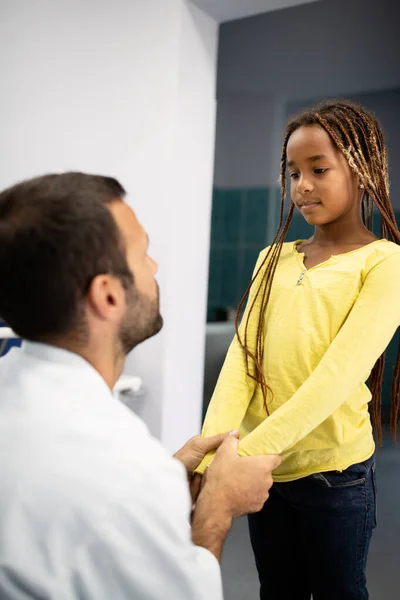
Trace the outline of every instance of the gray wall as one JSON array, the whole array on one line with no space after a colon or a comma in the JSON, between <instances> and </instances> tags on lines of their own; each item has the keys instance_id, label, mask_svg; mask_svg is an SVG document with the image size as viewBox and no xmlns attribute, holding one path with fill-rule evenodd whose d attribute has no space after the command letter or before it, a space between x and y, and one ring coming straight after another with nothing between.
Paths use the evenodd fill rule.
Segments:
<instances>
[{"instance_id":1,"label":"gray wall","mask_svg":"<svg viewBox=\"0 0 400 600\"><path fill-rule=\"evenodd\" d=\"M397 169L400 157L400 39L396 0L325 0L320 2L285 9L221 25L217 89L218 99L214 183L216 187L230 189L276 186L283 133L288 116L293 112L319 99L340 95L358 101L374 112L383 125L389 149L392 203L400 209L400 176Z\"/></svg>"},{"instance_id":2,"label":"gray wall","mask_svg":"<svg viewBox=\"0 0 400 600\"><path fill-rule=\"evenodd\" d=\"M398 0L326 0L319 2L286 9L226 24L221 27L220 37L218 93L239 92L278 94L294 99L309 98L325 95L358 93L367 91L400 87L400 69L398 63L400 44L398 6Z\"/></svg>"},{"instance_id":3,"label":"gray wall","mask_svg":"<svg viewBox=\"0 0 400 600\"><path fill-rule=\"evenodd\" d=\"M217 188L236 189L270 187L275 186L279 173L279 162L284 126L289 117L303 109L328 96L323 95L305 100L293 100L275 99L275 105L270 96L246 94L226 94L219 99L218 107L214 183ZM391 187L391 199L395 208L400 209L400 87L397 89L359 94L344 94L345 97L361 104L374 113L382 125L389 150L389 168Z\"/></svg>"},{"instance_id":4,"label":"gray wall","mask_svg":"<svg viewBox=\"0 0 400 600\"><path fill-rule=\"evenodd\" d=\"M286 104L281 98L262 94L233 93L221 96L218 101L217 112L216 142L214 180L215 186L222 188L237 188L275 186L279 172L279 159L284 123L286 115Z\"/></svg>"}]
</instances>

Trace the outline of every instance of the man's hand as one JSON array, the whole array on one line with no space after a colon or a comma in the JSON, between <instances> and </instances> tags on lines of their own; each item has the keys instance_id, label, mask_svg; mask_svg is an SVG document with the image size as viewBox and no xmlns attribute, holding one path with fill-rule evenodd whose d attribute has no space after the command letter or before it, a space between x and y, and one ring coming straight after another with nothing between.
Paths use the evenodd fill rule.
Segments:
<instances>
[{"instance_id":1,"label":"man's hand","mask_svg":"<svg viewBox=\"0 0 400 600\"><path fill-rule=\"evenodd\" d=\"M236 517L261 510L269 495L268 491L273 484L272 473L281 463L281 457L274 455L263 455L248 457L240 457L237 453L238 440L231 437L226 439L216 453L214 460L208 469L205 484L201 492L200 497L208 495L218 497L220 505L229 517Z\"/></svg>"},{"instance_id":2,"label":"man's hand","mask_svg":"<svg viewBox=\"0 0 400 600\"><path fill-rule=\"evenodd\" d=\"M210 451L218 448L224 441L228 437L233 437L238 438L239 434L239 430L234 430L227 433L219 434L204 438L200 434L193 437L179 450L174 454L174 458L180 460L184 465L189 475L191 475L194 470L201 462L206 454Z\"/></svg>"},{"instance_id":3,"label":"man's hand","mask_svg":"<svg viewBox=\"0 0 400 600\"><path fill-rule=\"evenodd\" d=\"M189 479L189 485L192 502L192 512L195 508L195 504L201 490L205 483L206 472L203 477L200 473L196 473Z\"/></svg>"},{"instance_id":4,"label":"man's hand","mask_svg":"<svg viewBox=\"0 0 400 600\"><path fill-rule=\"evenodd\" d=\"M192 517L192 538L194 543L211 551L219 561L223 542L231 526L232 518L261 510L269 495L269 490L273 484L272 471L280 465L281 461L280 457L274 455L245 457L239 457L237 453L238 440L233 437L228 437L217 451L213 462L206 472L202 482L201 488Z\"/></svg>"}]
</instances>

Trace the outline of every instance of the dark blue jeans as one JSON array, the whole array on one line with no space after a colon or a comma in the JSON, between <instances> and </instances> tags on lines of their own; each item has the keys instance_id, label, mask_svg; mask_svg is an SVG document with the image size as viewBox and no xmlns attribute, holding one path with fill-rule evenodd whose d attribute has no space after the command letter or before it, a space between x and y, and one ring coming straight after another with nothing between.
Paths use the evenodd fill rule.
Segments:
<instances>
[{"instance_id":1,"label":"dark blue jeans","mask_svg":"<svg viewBox=\"0 0 400 600\"><path fill-rule=\"evenodd\" d=\"M316 474L293 482L274 484L270 492L270 497L261 511L248 517L251 542L255 556L260 582L260 600L310 600L312 594L313 600L367 600L369 596L366 585L366 570L367 558L372 532L376 524L376 482L374 456L367 461L352 466L342 472L334 471Z\"/></svg>"}]
</instances>

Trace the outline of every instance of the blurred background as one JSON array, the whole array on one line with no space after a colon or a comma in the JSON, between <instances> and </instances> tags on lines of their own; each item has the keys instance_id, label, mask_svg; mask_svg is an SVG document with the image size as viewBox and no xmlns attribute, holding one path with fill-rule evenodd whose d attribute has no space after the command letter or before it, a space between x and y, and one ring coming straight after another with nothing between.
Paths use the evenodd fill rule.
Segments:
<instances>
[{"instance_id":1,"label":"blurred background","mask_svg":"<svg viewBox=\"0 0 400 600\"><path fill-rule=\"evenodd\" d=\"M31 176L65 170L79 170L114 175L128 188L128 200L149 232L152 254L160 266L159 278L165 326L160 335L140 346L128 359L124 374L140 378L146 391L139 413L152 431L172 452L198 431L234 330L232 317L249 281L258 253L272 240L277 224L279 201L279 161L283 132L288 117L320 99L339 96L357 101L373 111L384 127L389 150L392 201L400 218L400 176L397 166L400 159L400 38L397 0L140 0L2 0L0 7L0 67L1 71L0 118L0 189ZM400 521L397 508L400 500L400 452L387 440L378 455L379 495L379 527L374 538L369 570L372 600L394 600L399 597ZM223 575L227 600L257 599L258 583L244 519L236 521L225 547ZM288 239L306 238L312 233L300 216L293 218ZM384 401L387 408L395 347L390 345L385 380ZM0 343L4 352L19 341Z\"/></svg>"}]
</instances>

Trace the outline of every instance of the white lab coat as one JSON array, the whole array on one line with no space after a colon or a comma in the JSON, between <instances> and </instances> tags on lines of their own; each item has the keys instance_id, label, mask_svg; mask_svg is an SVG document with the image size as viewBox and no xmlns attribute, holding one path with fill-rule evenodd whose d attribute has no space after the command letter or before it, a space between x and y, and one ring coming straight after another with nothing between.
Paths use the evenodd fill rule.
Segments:
<instances>
[{"instance_id":1,"label":"white lab coat","mask_svg":"<svg viewBox=\"0 0 400 600\"><path fill-rule=\"evenodd\" d=\"M189 523L190 499L184 468L177 460L171 458L158 442L151 437L144 423L113 396L100 375L83 359L75 354L49 346L24 342L22 349L12 349L0 362L0 600L177 600L222 600L222 589L219 563L210 552L192 543Z\"/></svg>"}]
</instances>

